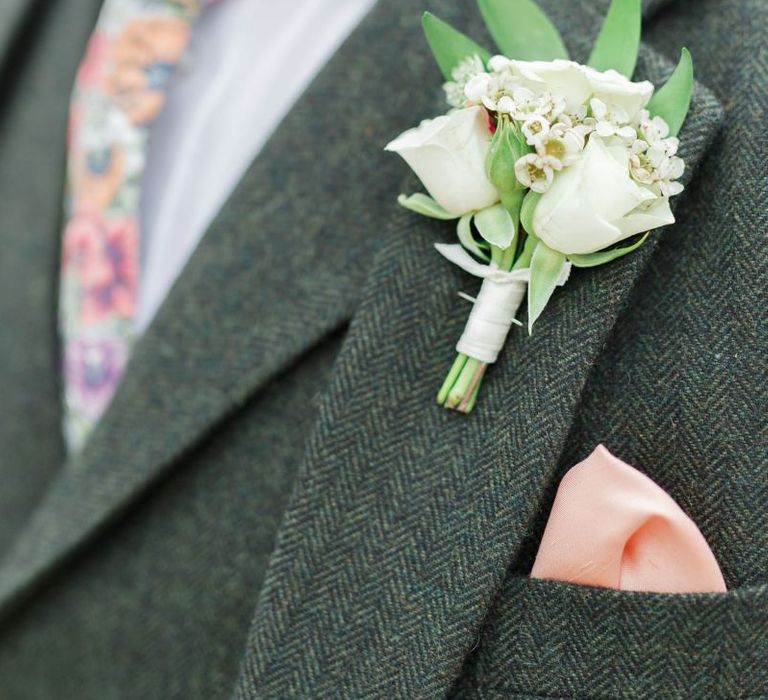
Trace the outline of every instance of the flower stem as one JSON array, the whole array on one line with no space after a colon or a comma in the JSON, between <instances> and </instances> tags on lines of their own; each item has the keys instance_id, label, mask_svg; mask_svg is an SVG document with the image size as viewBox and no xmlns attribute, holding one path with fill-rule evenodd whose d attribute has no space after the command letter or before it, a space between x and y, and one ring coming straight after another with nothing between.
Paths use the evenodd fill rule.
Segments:
<instances>
[{"instance_id":1,"label":"flower stem","mask_svg":"<svg viewBox=\"0 0 768 700\"><path fill-rule=\"evenodd\" d=\"M438 405L445 405L449 393L453 387L462 371L468 359L466 355L462 354L458 354L440 390L438 394L437 401Z\"/></svg>"},{"instance_id":2,"label":"flower stem","mask_svg":"<svg viewBox=\"0 0 768 700\"><path fill-rule=\"evenodd\" d=\"M438 403L446 408L468 414L474 408L482 380L488 365L460 353L456 358L452 367L438 395Z\"/></svg>"},{"instance_id":3,"label":"flower stem","mask_svg":"<svg viewBox=\"0 0 768 700\"><path fill-rule=\"evenodd\" d=\"M476 404L481 384L488 366L487 364L460 353L456 357L452 366L438 394L437 399L438 404L452 410L467 414L471 412ZM495 246L491 247L492 261L502 270L523 269L529 266L533 252L538 241L535 237L528 235L519 256L515 261L516 245L504 250Z\"/></svg>"},{"instance_id":4,"label":"flower stem","mask_svg":"<svg viewBox=\"0 0 768 700\"><path fill-rule=\"evenodd\" d=\"M474 373L467 391L464 398L457 408L458 411L465 414L469 414L475 406L484 375L487 369L488 365L484 363L480 363Z\"/></svg>"},{"instance_id":5,"label":"flower stem","mask_svg":"<svg viewBox=\"0 0 768 700\"><path fill-rule=\"evenodd\" d=\"M484 364L473 358L468 358L464 366L452 388L444 405L449 409L460 410L460 407L470 395L471 391L476 389L478 384L477 376L480 371L484 372Z\"/></svg>"}]
</instances>

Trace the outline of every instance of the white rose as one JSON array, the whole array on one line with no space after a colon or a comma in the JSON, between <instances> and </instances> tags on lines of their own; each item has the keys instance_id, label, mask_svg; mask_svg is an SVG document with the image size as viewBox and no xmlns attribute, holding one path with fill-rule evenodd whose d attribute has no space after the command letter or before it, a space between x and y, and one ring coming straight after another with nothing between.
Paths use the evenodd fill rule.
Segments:
<instances>
[{"instance_id":1,"label":"white rose","mask_svg":"<svg viewBox=\"0 0 768 700\"><path fill-rule=\"evenodd\" d=\"M432 197L447 211L457 216L490 207L499 201L499 194L486 175L486 162L492 138L483 110L479 106L455 111L447 115L425 121L418 127L405 132L386 146L386 150L398 153L409 165L420 179Z\"/></svg>"},{"instance_id":2,"label":"white rose","mask_svg":"<svg viewBox=\"0 0 768 700\"><path fill-rule=\"evenodd\" d=\"M648 188L640 185L630 177L627 148L621 144L612 145L593 134L581 158L572 166L556 174L552 186L541 198L536 208L533 221L535 232L548 247L566 254L587 254L606 248L624 239L675 222L668 199L658 196Z\"/></svg>"},{"instance_id":3,"label":"white rose","mask_svg":"<svg viewBox=\"0 0 768 700\"><path fill-rule=\"evenodd\" d=\"M614 70L600 72L572 61L562 60L548 61L508 61L506 65L508 70L521 80L521 84L537 94L544 92L555 92L565 98L568 109L572 111L589 102L591 98L597 98L606 104L620 106L627 112L630 120L634 119L650 100L654 91L654 85L648 81L633 82Z\"/></svg>"}]
</instances>

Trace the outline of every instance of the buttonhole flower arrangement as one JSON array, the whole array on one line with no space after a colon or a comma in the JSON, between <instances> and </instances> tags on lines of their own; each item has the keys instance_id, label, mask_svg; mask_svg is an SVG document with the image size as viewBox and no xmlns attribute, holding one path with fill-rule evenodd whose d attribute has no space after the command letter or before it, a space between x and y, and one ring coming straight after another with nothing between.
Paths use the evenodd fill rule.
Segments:
<instances>
[{"instance_id":1,"label":"buttonhole flower arrangement","mask_svg":"<svg viewBox=\"0 0 768 700\"><path fill-rule=\"evenodd\" d=\"M679 64L663 88L632 80L640 44L641 0L613 0L587 64L572 62L557 30L533 0L478 0L479 8L501 53L494 56L463 34L427 12L422 19L427 40L445 79L444 90L450 110L400 135L385 148L400 155L419 177L428 194L401 195L398 203L419 215L456 222L458 245L435 245L442 256L483 281L476 298L466 297L473 305L455 360L438 394L438 404L467 414L474 408L486 369L496 361L520 309L526 296L529 334L557 288L567 283L572 267L591 268L611 262L638 249L653 229L675 223L668 200L682 192L683 161L678 155L678 135L689 109L693 88L693 66L690 54L684 48Z\"/></svg>"}]
</instances>

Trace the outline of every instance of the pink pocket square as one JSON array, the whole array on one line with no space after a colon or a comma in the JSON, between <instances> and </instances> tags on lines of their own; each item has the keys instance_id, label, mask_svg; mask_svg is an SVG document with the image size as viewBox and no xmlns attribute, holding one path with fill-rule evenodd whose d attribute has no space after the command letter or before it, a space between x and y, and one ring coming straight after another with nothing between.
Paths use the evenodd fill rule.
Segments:
<instances>
[{"instance_id":1,"label":"pink pocket square","mask_svg":"<svg viewBox=\"0 0 768 700\"><path fill-rule=\"evenodd\" d=\"M586 460L571 469L561 482L532 572L534 578L558 580L576 584L625 590L667 593L724 592L726 588L718 563L699 529L668 494L649 478L615 457L604 446L599 446Z\"/></svg>"}]
</instances>

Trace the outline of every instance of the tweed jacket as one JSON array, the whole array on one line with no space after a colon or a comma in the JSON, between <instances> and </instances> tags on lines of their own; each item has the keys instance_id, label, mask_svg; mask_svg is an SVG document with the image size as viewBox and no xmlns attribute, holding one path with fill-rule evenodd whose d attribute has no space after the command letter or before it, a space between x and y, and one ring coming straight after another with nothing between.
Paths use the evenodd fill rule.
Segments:
<instances>
[{"instance_id":1,"label":"tweed jacket","mask_svg":"<svg viewBox=\"0 0 768 700\"><path fill-rule=\"evenodd\" d=\"M295 106L215 220L154 321L137 346L118 394L82 453L67 458L62 439L56 300L69 92L100 0L4 0L0 7L0 692L2 700L176 698L768 698L768 461L766 457L766 108L766 0L648 0L638 76L660 82L668 76L683 43L696 58L698 80L691 115L681 135L688 169L674 227L657 232L638 253L599 269L578 272L555 297L531 337L515 330L469 418L436 407L434 396L464 319L454 292L474 282L434 254L432 243L451 239L450 227L397 210L395 196L416 186L382 145L404 129L441 110L440 77L421 35L419 13L428 8L491 47L471 0L381 0ZM699 525L721 564L730 592L716 595L668 595L607 591L528 578L559 479L600 442L659 482ZM541 0L577 59L584 60L608 2Z\"/></svg>"}]
</instances>

